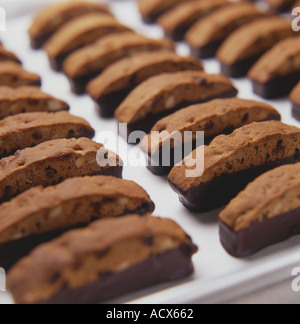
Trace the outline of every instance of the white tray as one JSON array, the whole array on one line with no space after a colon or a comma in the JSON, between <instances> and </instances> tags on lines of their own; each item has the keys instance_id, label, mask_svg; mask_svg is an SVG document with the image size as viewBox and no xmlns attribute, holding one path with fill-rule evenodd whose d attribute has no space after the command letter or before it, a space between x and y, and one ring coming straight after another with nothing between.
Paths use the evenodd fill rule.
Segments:
<instances>
[{"instance_id":1,"label":"white tray","mask_svg":"<svg viewBox=\"0 0 300 324\"><path fill-rule=\"evenodd\" d=\"M219 242L217 219L217 212L202 215L189 213L179 202L177 195L171 190L165 178L155 177L144 167L129 167L124 168L124 177L137 182L147 190L156 204L155 215L172 218L180 224L191 236L200 249L194 257L195 273L192 277L180 282L157 286L123 297L113 302L152 303L210 303L225 302L237 297L291 278L291 273L293 268L300 265L300 256L299 252L300 236L291 239L285 242L269 248L254 256L242 260L234 259L225 252ZM117 134L117 125L115 120L107 120L101 119L94 108L92 100L87 96L77 97L70 92L69 85L64 75L52 71L49 66L46 55L43 51L34 51L30 49L27 30L32 18L29 14L41 7L43 1L39 0L28 1L8 0L0 3L8 11L7 32L1 32L1 38L6 46L17 53L23 61L26 68L41 75L43 80L43 89L48 92L69 102L71 106L71 113L84 117L91 123L98 133L97 140L102 141L99 132L105 130L112 130ZM122 22L132 27L139 32L155 38L163 36L162 30L156 26L146 26L141 22L135 1L127 0L111 1L112 11ZM282 114L284 122L295 125L300 126L298 122L291 117L291 106L288 100L267 101L276 107ZM237 81L236 85L240 91L240 97L247 99L261 99L252 94L251 85L247 79ZM214 60L206 60L205 65L206 71L213 73L219 72L219 64ZM183 55L188 55L188 47L181 43L178 47L178 52ZM7 303L12 302L7 294L0 293L0 303ZM122 150L128 146L121 140L120 154L122 157ZM110 149L115 149L114 145L107 145Z\"/></svg>"}]
</instances>

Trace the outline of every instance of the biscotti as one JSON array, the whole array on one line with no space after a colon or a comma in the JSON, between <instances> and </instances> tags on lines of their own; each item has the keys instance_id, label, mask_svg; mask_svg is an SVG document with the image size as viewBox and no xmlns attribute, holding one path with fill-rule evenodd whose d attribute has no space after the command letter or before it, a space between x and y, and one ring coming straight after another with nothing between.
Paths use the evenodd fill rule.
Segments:
<instances>
[{"instance_id":1,"label":"biscotti","mask_svg":"<svg viewBox=\"0 0 300 324\"><path fill-rule=\"evenodd\" d=\"M74 19L58 30L47 42L44 47L48 55L51 66L54 70L61 70L64 61L70 54L86 45L90 44L103 37L109 34L126 31L129 31L129 28L119 23L112 17L110 15L97 13L92 13Z\"/></svg>"},{"instance_id":2,"label":"biscotti","mask_svg":"<svg viewBox=\"0 0 300 324\"><path fill-rule=\"evenodd\" d=\"M176 41L182 40L190 27L199 20L204 17L208 15L214 11L229 3L227 0L214 0L206 1L198 0L196 1L185 1L179 4L169 11L160 17L157 22L164 30L166 36Z\"/></svg>"},{"instance_id":3,"label":"biscotti","mask_svg":"<svg viewBox=\"0 0 300 324\"><path fill-rule=\"evenodd\" d=\"M13 88L21 87L22 86L36 86L40 87L41 85L41 78L37 74L26 71L21 65L15 62L11 61L4 61L0 62L0 86L7 86Z\"/></svg>"},{"instance_id":4,"label":"biscotti","mask_svg":"<svg viewBox=\"0 0 300 324\"><path fill-rule=\"evenodd\" d=\"M122 104L116 110L115 115L120 123L127 123L127 134L120 133L126 140L132 132L138 130L148 133L156 122L162 118L188 105L205 102L217 98L228 98L236 96L237 91L232 82L222 75L210 75L200 71L182 71L184 72L168 73L163 74L151 78L144 82L132 91Z\"/></svg>"},{"instance_id":5,"label":"biscotti","mask_svg":"<svg viewBox=\"0 0 300 324\"><path fill-rule=\"evenodd\" d=\"M153 212L155 207L146 191L134 182L107 176L96 176L92 177L87 177L68 179L58 185L46 188L40 187L35 187L21 194L9 202L2 204L0 212L0 267L4 268L6 271L21 258L30 253L33 248L58 236L62 233L73 228L85 226L91 222L99 219L123 216L124 215L134 213L141 215Z\"/></svg>"},{"instance_id":6,"label":"biscotti","mask_svg":"<svg viewBox=\"0 0 300 324\"><path fill-rule=\"evenodd\" d=\"M281 12L288 11L292 6L295 2L295 0L264 0L267 2L271 9L275 10L277 12Z\"/></svg>"},{"instance_id":7,"label":"biscotti","mask_svg":"<svg viewBox=\"0 0 300 324\"><path fill-rule=\"evenodd\" d=\"M70 55L66 60L64 64L64 71L70 82L73 91L78 94L84 93L88 82L100 74L103 70L119 60L123 58L143 51L168 50L174 50L174 44L170 41L166 39L158 40L148 38L132 32L127 32L109 35L92 44L81 49Z\"/></svg>"},{"instance_id":8,"label":"biscotti","mask_svg":"<svg viewBox=\"0 0 300 324\"><path fill-rule=\"evenodd\" d=\"M31 86L23 86L16 89L2 86L4 87L0 87L0 119L10 116L23 113L38 112L55 112L65 110L69 110L69 105L65 102L41 91L40 88Z\"/></svg>"},{"instance_id":9,"label":"biscotti","mask_svg":"<svg viewBox=\"0 0 300 324\"><path fill-rule=\"evenodd\" d=\"M268 246L278 243L300 233L300 178L297 176L300 172L300 163L294 165L282 166L266 173L247 186L237 197L233 199L225 209L219 214L220 222L220 237L222 245L228 253L236 257L245 257L253 254Z\"/></svg>"},{"instance_id":10,"label":"biscotti","mask_svg":"<svg viewBox=\"0 0 300 324\"><path fill-rule=\"evenodd\" d=\"M249 73L249 77L252 81L253 85L253 89L255 93L264 98L274 98L288 95L290 92L300 79L300 37L291 37L291 38L284 40L278 44L263 56L252 68Z\"/></svg>"},{"instance_id":11,"label":"biscotti","mask_svg":"<svg viewBox=\"0 0 300 324\"><path fill-rule=\"evenodd\" d=\"M197 59L190 57L182 57L171 51L156 51L154 52L144 52L136 54L131 57L122 59L104 70L104 72L92 81L89 84L87 88L88 92L94 100L103 117L111 117L116 109L124 100L134 88L151 77L165 73L169 73L187 70L196 70L203 71L203 64Z\"/></svg>"},{"instance_id":12,"label":"biscotti","mask_svg":"<svg viewBox=\"0 0 300 324\"><path fill-rule=\"evenodd\" d=\"M0 62L3 61L12 61L16 63L21 64L21 61L13 52L9 51L6 49L0 44Z\"/></svg>"},{"instance_id":13,"label":"biscotti","mask_svg":"<svg viewBox=\"0 0 300 324\"><path fill-rule=\"evenodd\" d=\"M152 23L156 21L159 17L161 15L171 9L178 4L182 2L184 2L184 0L141 0L138 2L139 10L145 23Z\"/></svg>"},{"instance_id":14,"label":"biscotti","mask_svg":"<svg viewBox=\"0 0 300 324\"><path fill-rule=\"evenodd\" d=\"M150 133L141 143L141 147L148 157L148 169L155 174L160 175L168 175L174 165L181 161L186 156L190 154L197 146L197 132L204 131L204 139L207 144L215 137L221 134L230 134L233 130L256 121L257 122L271 120L282 120L278 111L272 107L264 103L236 98L231 99L217 99L204 104L192 106L181 110L159 121L152 129ZM192 134L185 133L190 131ZM178 137L177 141L173 139Z\"/></svg>"},{"instance_id":15,"label":"biscotti","mask_svg":"<svg viewBox=\"0 0 300 324\"><path fill-rule=\"evenodd\" d=\"M223 44L217 54L218 59L221 63L221 69L223 74L230 77L241 77L246 75L249 70L258 59L280 41L295 34L291 27L291 22L288 20L281 17L268 17L270 18L261 19L253 22L242 27L232 34Z\"/></svg>"},{"instance_id":16,"label":"biscotti","mask_svg":"<svg viewBox=\"0 0 300 324\"><path fill-rule=\"evenodd\" d=\"M48 6L37 14L34 19L28 31L30 38L31 42L31 46L36 49L41 48L48 39L60 28L67 23L73 19L86 14L91 13L99 12L100 13L109 13L108 9L105 5L97 3L90 1L80 1L67 1L56 3L50 6Z\"/></svg>"},{"instance_id":17,"label":"biscotti","mask_svg":"<svg viewBox=\"0 0 300 324\"><path fill-rule=\"evenodd\" d=\"M90 138L94 137L95 131L86 120L72 115L67 112L48 113L46 112L38 112L36 113L26 113L8 117L0 121L0 158L14 154L18 150L32 147L44 142L56 139L71 138L78 138L83 137Z\"/></svg>"},{"instance_id":18,"label":"biscotti","mask_svg":"<svg viewBox=\"0 0 300 324\"><path fill-rule=\"evenodd\" d=\"M15 265L8 274L8 289L17 304L86 304L104 302L133 291L160 283L182 279L193 273L192 256L197 250L190 237L172 220L148 216L143 218L135 214L117 219L102 220L92 223L88 228L71 231L52 241L37 248L28 256Z\"/></svg>"},{"instance_id":19,"label":"biscotti","mask_svg":"<svg viewBox=\"0 0 300 324\"><path fill-rule=\"evenodd\" d=\"M87 138L82 138L78 139L61 139L49 141L32 148L27 148L23 150L17 151L15 155L0 160L0 202L6 201L25 191L34 186L42 185L44 187L57 184L65 179L82 176L103 175L111 175L121 177L122 173L122 168L120 158L113 153L105 149L102 144L99 144ZM97 154L100 154L98 159Z\"/></svg>"},{"instance_id":20,"label":"biscotti","mask_svg":"<svg viewBox=\"0 0 300 324\"><path fill-rule=\"evenodd\" d=\"M217 10L210 15L202 19L193 26L191 28L186 35L185 39L190 46L193 56L201 58L206 58L214 56L219 47L228 36L238 28L259 18L266 17L266 13L262 12L254 5L250 3L243 3L241 2L228 5Z\"/></svg>"},{"instance_id":21,"label":"biscotti","mask_svg":"<svg viewBox=\"0 0 300 324\"><path fill-rule=\"evenodd\" d=\"M300 120L300 81L295 88L293 90L290 95L290 99L292 103L293 106L292 109L293 116L298 120Z\"/></svg>"},{"instance_id":22,"label":"biscotti","mask_svg":"<svg viewBox=\"0 0 300 324\"><path fill-rule=\"evenodd\" d=\"M169 181L172 188L179 194L181 202L189 209L194 211L201 212L216 209L226 204L250 182L263 173L284 164L292 164L300 161L300 129L296 127L286 125L277 121L268 121L259 123L252 123L236 130L230 135L221 135L215 138L209 146L202 146L197 149L183 161L183 165L178 165L174 167L169 176Z\"/></svg>"}]
</instances>

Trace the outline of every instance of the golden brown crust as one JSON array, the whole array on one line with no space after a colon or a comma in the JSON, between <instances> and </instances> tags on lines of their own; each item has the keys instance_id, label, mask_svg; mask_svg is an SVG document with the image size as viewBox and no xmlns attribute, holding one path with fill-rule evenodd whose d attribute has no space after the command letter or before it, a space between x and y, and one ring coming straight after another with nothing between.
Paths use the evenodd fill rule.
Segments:
<instances>
[{"instance_id":1,"label":"golden brown crust","mask_svg":"<svg viewBox=\"0 0 300 324\"><path fill-rule=\"evenodd\" d=\"M210 75L200 71L184 71L175 73L166 73L151 78L134 89L116 111L115 115L119 122L131 123L144 118L148 115L156 114L168 110L174 109L179 103L184 101L193 103L207 100L217 96L217 94L233 91L234 87L231 81L222 75Z\"/></svg>"},{"instance_id":2,"label":"golden brown crust","mask_svg":"<svg viewBox=\"0 0 300 324\"><path fill-rule=\"evenodd\" d=\"M16 89L2 86L4 87L0 87L0 120L9 116L23 113L36 112L55 112L63 110L69 110L69 106L67 103L48 94L43 92L40 88L31 86L23 86Z\"/></svg>"},{"instance_id":3,"label":"golden brown crust","mask_svg":"<svg viewBox=\"0 0 300 324\"><path fill-rule=\"evenodd\" d=\"M129 28L119 23L112 17L106 14L96 13L92 13L76 18L65 25L54 34L45 45L44 48L50 58L55 58L70 53L83 46L91 43L111 33L116 32L128 31Z\"/></svg>"},{"instance_id":4,"label":"golden brown crust","mask_svg":"<svg viewBox=\"0 0 300 324\"><path fill-rule=\"evenodd\" d=\"M140 12L144 18L151 18L151 21L152 20L156 18L163 13L170 9L176 5L181 2L183 2L183 0L139 0L138 4Z\"/></svg>"},{"instance_id":5,"label":"golden brown crust","mask_svg":"<svg viewBox=\"0 0 300 324\"><path fill-rule=\"evenodd\" d=\"M230 99L218 99L202 104L188 107L177 112L161 120L152 128L151 132L161 132L165 131L171 136L167 136L156 142L156 135L150 133L143 141L141 145L144 150L148 149L148 153L153 153L161 147L164 141L168 141L175 132L179 132L183 135L185 131L191 131L195 133L198 131L205 131L204 138L209 138L214 137L223 133L229 129L235 129L256 121L264 121L270 119L280 119L280 115L278 111L271 106L261 102L236 98ZM174 141L171 141L171 148L175 145ZM161 135L157 135L158 139Z\"/></svg>"},{"instance_id":6,"label":"golden brown crust","mask_svg":"<svg viewBox=\"0 0 300 324\"><path fill-rule=\"evenodd\" d=\"M151 212L154 205L146 191L134 182L107 176L95 176L93 177L87 177L68 179L58 185L46 188L40 187L35 187L26 191L9 202L2 205L0 212L0 243L8 242L60 229L68 228L80 224L87 224L99 218L107 218L120 216L140 210L145 212Z\"/></svg>"},{"instance_id":7,"label":"golden brown crust","mask_svg":"<svg viewBox=\"0 0 300 324\"><path fill-rule=\"evenodd\" d=\"M290 95L290 100L295 104L300 106L300 81L295 88L293 90Z\"/></svg>"},{"instance_id":8,"label":"golden brown crust","mask_svg":"<svg viewBox=\"0 0 300 324\"><path fill-rule=\"evenodd\" d=\"M241 60L253 57L260 55L273 47L277 43L286 38L295 34L291 28L291 22L288 20L281 17L268 17L270 18L261 19L248 24L242 27L228 37L218 52L217 57L222 63L230 65Z\"/></svg>"},{"instance_id":9,"label":"golden brown crust","mask_svg":"<svg viewBox=\"0 0 300 324\"><path fill-rule=\"evenodd\" d=\"M99 144L87 138L81 138L79 139L61 139L49 141L41 144L33 148L29 148L19 151L13 156L0 160L0 200L4 201L14 197L18 194L27 190L33 186L41 185L46 186L57 184L65 179L88 175L99 175L109 170L112 170L113 166L99 167L96 157L99 150L104 148L102 144ZM114 162L118 166L121 162L118 156L111 152L107 152L108 161Z\"/></svg>"},{"instance_id":10,"label":"golden brown crust","mask_svg":"<svg viewBox=\"0 0 300 324\"><path fill-rule=\"evenodd\" d=\"M151 39L141 35L131 32L126 32L124 33L120 33L109 35L92 44L81 49L70 55L64 63L64 71L67 76L71 78L82 76L97 72L103 70L111 64L126 56L130 56L142 51L152 51L162 49L174 50L174 43L166 39L159 40Z\"/></svg>"},{"instance_id":11,"label":"golden brown crust","mask_svg":"<svg viewBox=\"0 0 300 324\"><path fill-rule=\"evenodd\" d=\"M175 166L169 176L170 181L184 190L187 190L198 185L207 183L224 174L231 174L268 163L295 156L295 152L300 151L300 129L296 127L287 125L276 121L265 121L267 122L254 123L244 126L236 130L230 136L221 135L215 138L210 145L204 147L204 171L203 175L199 177L189 178L185 176L190 164L190 159L195 157L196 151L186 158L182 166Z\"/></svg>"},{"instance_id":12,"label":"golden brown crust","mask_svg":"<svg viewBox=\"0 0 300 324\"><path fill-rule=\"evenodd\" d=\"M23 67L19 64L15 62L11 61L6 61L4 62L0 62L0 86L6 86L10 87L15 88L28 85L36 86L40 86L41 84L41 78L37 74L31 73L23 69Z\"/></svg>"},{"instance_id":13,"label":"golden brown crust","mask_svg":"<svg viewBox=\"0 0 300 324\"><path fill-rule=\"evenodd\" d=\"M191 46L196 48L201 47L208 44L213 42L222 40L226 38L227 36L238 28L256 19L264 17L268 14L262 12L254 5L250 3L244 3L239 3L231 4L221 8L210 15L202 19L191 28L186 35L186 40Z\"/></svg>"},{"instance_id":14,"label":"golden brown crust","mask_svg":"<svg viewBox=\"0 0 300 324\"><path fill-rule=\"evenodd\" d=\"M10 272L8 276L8 288L17 303L27 304L43 302L56 294L64 287L75 289L100 280L105 273L117 273L141 263L152 256L177 248L185 244L191 245L191 240L183 230L172 220L148 216L143 218L133 214L122 218L97 221L84 229L69 232L54 240L37 248L27 257L21 260ZM150 236L153 243L150 245L145 242Z\"/></svg>"},{"instance_id":15,"label":"golden brown crust","mask_svg":"<svg viewBox=\"0 0 300 324\"><path fill-rule=\"evenodd\" d=\"M0 46L0 61L12 61L21 64L21 62L19 58L12 52L8 50L1 45Z\"/></svg>"},{"instance_id":16,"label":"golden brown crust","mask_svg":"<svg viewBox=\"0 0 300 324\"><path fill-rule=\"evenodd\" d=\"M299 198L300 192L300 178L298 177L300 170L300 164L298 164L283 166L268 172L259 177L247 186L245 190L240 193L237 197L232 200L229 204L220 214L220 220L236 232L239 232L249 227L255 222L262 222L285 213L300 208L300 202Z\"/></svg>"},{"instance_id":17,"label":"golden brown crust","mask_svg":"<svg viewBox=\"0 0 300 324\"><path fill-rule=\"evenodd\" d=\"M292 37L282 41L275 46L260 59L252 68L249 73L249 78L258 82L263 83L267 82L275 77L279 77L288 75L300 70L300 37Z\"/></svg>"},{"instance_id":18,"label":"golden brown crust","mask_svg":"<svg viewBox=\"0 0 300 324\"><path fill-rule=\"evenodd\" d=\"M38 112L36 113L29 113L21 114L6 118L0 122L0 158L14 154L17 150L24 149L28 147L32 147L44 142L56 139L85 137L90 138L94 137L95 132L88 122L80 117L74 116L66 112L49 113L45 112Z\"/></svg>"},{"instance_id":19,"label":"golden brown crust","mask_svg":"<svg viewBox=\"0 0 300 324\"><path fill-rule=\"evenodd\" d=\"M96 100L101 96L136 86L151 77L163 73L175 72L183 70L203 70L203 66L200 61L191 57L179 57L176 53L169 51L158 51L154 52L145 52L136 54L129 58L125 58L108 67L101 75L89 83L88 88L89 94Z\"/></svg>"},{"instance_id":20,"label":"golden brown crust","mask_svg":"<svg viewBox=\"0 0 300 324\"><path fill-rule=\"evenodd\" d=\"M109 14L109 10L105 5L89 1L80 1L67 1L56 3L46 8L41 11L35 16L31 26L28 31L31 38L35 38L44 36L46 37L50 35L57 30L62 26L71 20L79 16L89 13L97 12Z\"/></svg>"},{"instance_id":21,"label":"golden brown crust","mask_svg":"<svg viewBox=\"0 0 300 324\"><path fill-rule=\"evenodd\" d=\"M167 33L171 33L177 30L182 28L186 28L192 25L193 23L228 3L228 0L218 0L204 1L200 0L198 1L185 1L179 4L175 7L163 15L158 19L157 23L162 26Z\"/></svg>"}]
</instances>

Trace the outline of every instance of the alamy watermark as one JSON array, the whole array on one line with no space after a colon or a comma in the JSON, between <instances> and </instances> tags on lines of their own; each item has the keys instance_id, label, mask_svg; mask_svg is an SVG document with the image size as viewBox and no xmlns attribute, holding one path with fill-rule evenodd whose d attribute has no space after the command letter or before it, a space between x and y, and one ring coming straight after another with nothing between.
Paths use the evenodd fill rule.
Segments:
<instances>
[{"instance_id":1,"label":"alamy watermark","mask_svg":"<svg viewBox=\"0 0 300 324\"><path fill-rule=\"evenodd\" d=\"M292 22L292 27L293 31L298 32L300 31L300 7L295 7L297 8L294 8L292 12L292 16L296 16L295 17Z\"/></svg>"},{"instance_id":2,"label":"alamy watermark","mask_svg":"<svg viewBox=\"0 0 300 324\"><path fill-rule=\"evenodd\" d=\"M299 267L292 269L292 276L295 277L292 282L292 290L295 292L300 292L300 267Z\"/></svg>"},{"instance_id":3,"label":"alamy watermark","mask_svg":"<svg viewBox=\"0 0 300 324\"><path fill-rule=\"evenodd\" d=\"M0 268L0 292L5 292L6 290L6 274L4 269Z\"/></svg>"}]
</instances>

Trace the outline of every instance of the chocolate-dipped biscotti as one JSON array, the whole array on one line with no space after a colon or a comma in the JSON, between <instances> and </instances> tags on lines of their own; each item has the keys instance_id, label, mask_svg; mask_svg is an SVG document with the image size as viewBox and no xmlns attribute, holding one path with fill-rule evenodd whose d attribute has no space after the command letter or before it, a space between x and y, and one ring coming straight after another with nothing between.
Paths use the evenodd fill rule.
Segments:
<instances>
[{"instance_id":1,"label":"chocolate-dipped biscotti","mask_svg":"<svg viewBox=\"0 0 300 324\"><path fill-rule=\"evenodd\" d=\"M103 70L119 60L123 58L140 52L160 50L174 50L174 44L170 41L166 39L157 40L148 38L132 32L118 33L106 36L98 41L75 52L67 58L64 64L64 71L70 82L73 91L78 94L81 94L85 92L88 82L103 72Z\"/></svg>"},{"instance_id":2,"label":"chocolate-dipped biscotti","mask_svg":"<svg viewBox=\"0 0 300 324\"><path fill-rule=\"evenodd\" d=\"M293 107L292 108L292 113L295 118L300 121L300 81L295 88L293 90L290 95L290 99L292 103Z\"/></svg>"},{"instance_id":3,"label":"chocolate-dipped biscotti","mask_svg":"<svg viewBox=\"0 0 300 324\"><path fill-rule=\"evenodd\" d=\"M125 58L108 67L102 74L89 83L87 90L90 95L96 103L98 109L103 117L112 117L116 109L124 100L134 88L151 77L165 73L169 73L187 70L196 70L203 71L203 64L197 59L190 57L182 57L171 51L163 51L150 52L144 52L136 54L131 57Z\"/></svg>"},{"instance_id":4,"label":"chocolate-dipped biscotti","mask_svg":"<svg viewBox=\"0 0 300 324\"><path fill-rule=\"evenodd\" d=\"M82 138L78 139L59 139L46 142L35 147L17 151L15 155L0 160L0 202L6 201L25 191L34 186L41 185L45 187L59 183L65 179L82 176L103 175L112 175L122 178L122 162L118 156L111 152L106 150L102 144L99 144L87 138ZM106 167L98 165L97 156L99 150L105 153L107 163Z\"/></svg>"},{"instance_id":5,"label":"chocolate-dipped biscotti","mask_svg":"<svg viewBox=\"0 0 300 324\"><path fill-rule=\"evenodd\" d=\"M8 274L8 289L17 304L86 304L104 302L133 291L160 283L182 279L193 273L193 266L191 257L197 250L190 237L172 220L148 216L142 218L136 215L131 215L117 219L102 220L92 223L88 228L70 231L58 238L37 248L28 256L15 265Z\"/></svg>"},{"instance_id":6,"label":"chocolate-dipped biscotti","mask_svg":"<svg viewBox=\"0 0 300 324\"><path fill-rule=\"evenodd\" d=\"M32 147L44 142L56 139L71 138L78 138L83 137L90 138L94 137L95 132L88 122L80 117L74 116L66 112L49 113L45 112L38 112L34 113L26 113L8 117L0 121L0 158L14 154L18 150Z\"/></svg>"},{"instance_id":7,"label":"chocolate-dipped biscotti","mask_svg":"<svg viewBox=\"0 0 300 324\"><path fill-rule=\"evenodd\" d=\"M81 48L86 45L90 44L107 35L118 32L129 31L129 28L121 24L108 14L100 13L91 13L74 19L58 30L47 42L44 47L48 55L50 63L53 69L58 71L61 70L64 60L73 52Z\"/></svg>"},{"instance_id":8,"label":"chocolate-dipped biscotti","mask_svg":"<svg viewBox=\"0 0 300 324\"><path fill-rule=\"evenodd\" d=\"M231 99L217 99L206 103L185 108L159 121L152 129L149 135L142 140L141 147L148 157L148 169L155 174L160 175L167 175L175 165L194 150L197 146L197 132L203 131L206 145L215 137L221 134L229 134L235 129L254 122L258 122L270 120L280 120L281 117L278 111L272 107L264 103L255 101L236 98ZM192 132L192 136L188 137L185 132ZM180 135L176 143L173 139Z\"/></svg>"},{"instance_id":9,"label":"chocolate-dipped biscotti","mask_svg":"<svg viewBox=\"0 0 300 324\"><path fill-rule=\"evenodd\" d=\"M0 86L6 86L8 87L15 88L23 86L35 86L40 87L41 85L41 79L39 75L27 71L19 64L15 62L11 61L4 61L0 62Z\"/></svg>"},{"instance_id":10,"label":"chocolate-dipped biscotti","mask_svg":"<svg viewBox=\"0 0 300 324\"><path fill-rule=\"evenodd\" d=\"M191 48L193 56L201 58L206 58L214 56L216 52L224 40L233 32L238 28L248 23L260 18L266 17L268 14L259 10L254 4L244 2L238 3L230 4L215 11L213 13L202 19L193 26L191 28L186 35L185 39Z\"/></svg>"},{"instance_id":11,"label":"chocolate-dipped biscotti","mask_svg":"<svg viewBox=\"0 0 300 324\"><path fill-rule=\"evenodd\" d=\"M267 51L279 42L284 39L295 34L291 27L291 22L288 20L281 17L268 17L268 18L257 20L242 27L232 34L227 39L223 44L217 54L218 59L221 63L221 69L223 74L230 77L241 77L247 74L247 73L254 63Z\"/></svg>"},{"instance_id":12,"label":"chocolate-dipped biscotti","mask_svg":"<svg viewBox=\"0 0 300 324\"><path fill-rule=\"evenodd\" d=\"M202 0L192 1L184 1L180 3L172 9L160 17L157 22L164 30L166 36L176 41L182 40L190 27L199 20L213 12L215 10L220 8L229 3L229 0L216 0L204 1Z\"/></svg>"},{"instance_id":13,"label":"chocolate-dipped biscotti","mask_svg":"<svg viewBox=\"0 0 300 324\"><path fill-rule=\"evenodd\" d=\"M106 176L95 176L93 177L87 177L68 179L60 184L46 188L40 187L35 187L21 194L9 202L1 205L0 216L0 267L4 268L6 271L21 258L28 254L33 248L54 238L66 231L78 227L83 227L93 221L104 218L117 217L133 213L141 215L154 212L154 205L146 191L134 182Z\"/></svg>"},{"instance_id":14,"label":"chocolate-dipped biscotti","mask_svg":"<svg viewBox=\"0 0 300 324\"><path fill-rule=\"evenodd\" d=\"M220 237L222 245L228 253L236 257L245 257L253 254L270 245L278 243L300 233L300 180L299 176L300 170L300 163L293 165L283 166L275 169L264 174L251 183L235 198L230 203L220 214Z\"/></svg>"},{"instance_id":15,"label":"chocolate-dipped biscotti","mask_svg":"<svg viewBox=\"0 0 300 324\"><path fill-rule=\"evenodd\" d=\"M40 88L31 86L24 86L17 88L13 88L1 86L0 89L0 119L10 116L23 113L38 112L55 112L65 110L69 110L69 105L65 102L41 91Z\"/></svg>"},{"instance_id":16,"label":"chocolate-dipped biscotti","mask_svg":"<svg viewBox=\"0 0 300 324\"><path fill-rule=\"evenodd\" d=\"M97 3L90 1L80 1L65 1L61 2L48 6L37 14L34 18L33 22L28 31L30 38L31 42L31 46L36 49L41 48L48 39L60 28L71 20L78 17L89 13L93 13L97 12L102 13L109 13L108 9L105 5Z\"/></svg>"},{"instance_id":17,"label":"chocolate-dipped biscotti","mask_svg":"<svg viewBox=\"0 0 300 324\"><path fill-rule=\"evenodd\" d=\"M300 79L300 37L291 37L279 43L268 52L253 66L248 75L253 84L253 89L256 94L264 98L274 98L288 95L290 92Z\"/></svg>"},{"instance_id":18,"label":"chocolate-dipped biscotti","mask_svg":"<svg viewBox=\"0 0 300 324\"><path fill-rule=\"evenodd\" d=\"M217 98L228 98L236 96L237 91L232 82L222 75L210 75L200 71L182 71L184 72L168 73L163 74L151 78L144 82L132 91L122 104L118 108L115 113L117 120L121 123L127 124L127 130L126 134L121 134L126 140L133 131L142 131L148 133L156 122L162 118L188 105L205 102Z\"/></svg>"},{"instance_id":19,"label":"chocolate-dipped biscotti","mask_svg":"<svg viewBox=\"0 0 300 324\"><path fill-rule=\"evenodd\" d=\"M277 121L265 121L267 122L254 123L244 126L236 130L230 135L220 135L213 140L209 146L203 146L198 148L184 160L182 166L178 165L174 167L169 176L169 182L174 191L178 193L184 206L193 211L200 212L216 209L226 204L250 182L263 173L284 164L292 164L300 161L300 129L293 126L289 126Z\"/></svg>"},{"instance_id":20,"label":"chocolate-dipped biscotti","mask_svg":"<svg viewBox=\"0 0 300 324\"><path fill-rule=\"evenodd\" d=\"M0 44L0 62L5 61L12 61L16 63L21 64L21 60L12 52L8 50Z\"/></svg>"}]
</instances>

